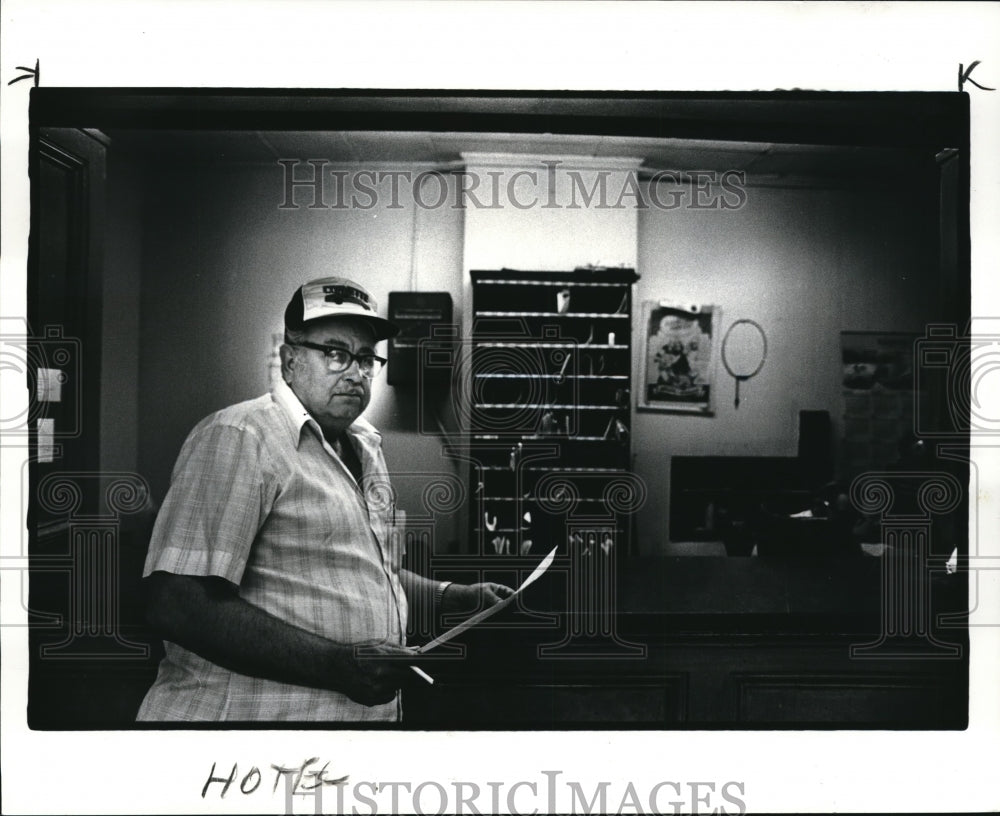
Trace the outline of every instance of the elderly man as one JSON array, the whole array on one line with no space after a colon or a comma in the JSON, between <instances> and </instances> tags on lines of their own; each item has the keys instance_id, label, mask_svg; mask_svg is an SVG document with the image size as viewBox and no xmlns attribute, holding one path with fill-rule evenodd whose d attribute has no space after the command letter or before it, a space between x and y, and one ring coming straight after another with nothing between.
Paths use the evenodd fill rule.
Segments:
<instances>
[{"instance_id":1,"label":"elderly man","mask_svg":"<svg viewBox=\"0 0 1000 816\"><path fill-rule=\"evenodd\" d=\"M433 582L401 568L401 554L389 533L394 507L378 431L361 417L371 397L371 382L385 361L374 352L376 344L399 330L377 314L374 301L362 286L339 277L307 282L295 292L285 312L285 342L281 349L282 379L268 395L223 409L198 423L184 444L155 527L146 564L150 624L164 637L166 654L138 715L138 720L315 721L395 721L401 718L400 687L414 679L415 652L405 646L407 599L457 613L496 603L512 591L497 584L462 585Z\"/></svg>"}]
</instances>

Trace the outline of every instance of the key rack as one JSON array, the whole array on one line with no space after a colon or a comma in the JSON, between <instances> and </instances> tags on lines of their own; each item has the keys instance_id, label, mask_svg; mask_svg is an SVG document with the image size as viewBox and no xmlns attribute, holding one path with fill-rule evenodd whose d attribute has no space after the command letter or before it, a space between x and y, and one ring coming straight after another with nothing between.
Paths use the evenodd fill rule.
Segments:
<instances>
[{"instance_id":1,"label":"key rack","mask_svg":"<svg viewBox=\"0 0 1000 816\"><path fill-rule=\"evenodd\" d=\"M471 451L471 534L483 556L533 556L558 544L562 553L591 539L595 548L628 552L630 516L625 505L615 501L636 488L630 472L632 285L639 278L632 269L586 269L563 272L533 272L506 270L475 270L471 272L473 302L470 379Z\"/></svg>"}]
</instances>

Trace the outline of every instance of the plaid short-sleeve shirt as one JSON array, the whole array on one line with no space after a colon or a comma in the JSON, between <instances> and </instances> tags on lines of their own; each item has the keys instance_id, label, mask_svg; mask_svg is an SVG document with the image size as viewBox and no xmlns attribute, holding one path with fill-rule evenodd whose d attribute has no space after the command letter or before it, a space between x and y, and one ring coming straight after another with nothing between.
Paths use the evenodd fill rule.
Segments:
<instances>
[{"instance_id":1,"label":"plaid short-sleeve shirt","mask_svg":"<svg viewBox=\"0 0 1000 816\"><path fill-rule=\"evenodd\" d=\"M322 436L322 432L287 385L279 381L271 394L218 411L198 424L186 440L173 471L171 485L154 527L144 575L159 571L188 575L221 577L238 586L241 598L290 623L345 645L378 642L404 644L407 603L398 575L402 554L389 530L395 506L377 430L360 418L346 432L363 466L361 486ZM168 641L157 677L141 706L138 720L325 721L391 721L400 719L400 700L368 708L335 691L315 689L247 676L222 668Z\"/></svg>"}]
</instances>

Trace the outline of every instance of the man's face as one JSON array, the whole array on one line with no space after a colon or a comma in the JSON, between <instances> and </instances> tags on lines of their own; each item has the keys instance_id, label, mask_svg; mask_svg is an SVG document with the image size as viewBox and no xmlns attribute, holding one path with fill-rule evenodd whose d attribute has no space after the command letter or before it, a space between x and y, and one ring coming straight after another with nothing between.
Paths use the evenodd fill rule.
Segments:
<instances>
[{"instance_id":1,"label":"man's face","mask_svg":"<svg viewBox=\"0 0 1000 816\"><path fill-rule=\"evenodd\" d=\"M356 361L352 361L346 371L330 372L323 351L297 346L290 347L286 345L282 352L285 379L304 407L319 424L327 435L336 435L351 425L369 404L371 393L371 381L361 375ZM376 341L372 330L365 322L348 318L318 320L311 322L305 332L307 342L342 348L355 354L374 353Z\"/></svg>"}]
</instances>

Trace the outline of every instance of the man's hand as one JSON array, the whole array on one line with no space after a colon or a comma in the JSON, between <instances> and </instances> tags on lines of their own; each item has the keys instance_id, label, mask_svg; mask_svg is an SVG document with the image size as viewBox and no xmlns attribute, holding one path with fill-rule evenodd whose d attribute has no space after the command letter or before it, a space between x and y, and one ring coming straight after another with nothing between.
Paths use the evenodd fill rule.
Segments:
<instances>
[{"instance_id":1,"label":"man's hand","mask_svg":"<svg viewBox=\"0 0 1000 816\"><path fill-rule=\"evenodd\" d=\"M368 706L391 702L400 688L414 681L416 676L411 669L419 660L415 649L381 643L343 647L349 652L343 663L350 666L342 689L351 699Z\"/></svg>"},{"instance_id":2,"label":"man's hand","mask_svg":"<svg viewBox=\"0 0 1000 816\"><path fill-rule=\"evenodd\" d=\"M502 584L489 582L468 585L451 583L446 589L441 599L441 611L445 613L471 613L491 607L514 594L514 590Z\"/></svg>"}]
</instances>

